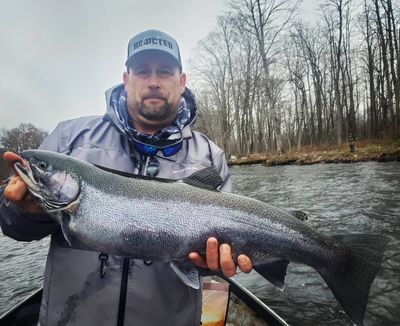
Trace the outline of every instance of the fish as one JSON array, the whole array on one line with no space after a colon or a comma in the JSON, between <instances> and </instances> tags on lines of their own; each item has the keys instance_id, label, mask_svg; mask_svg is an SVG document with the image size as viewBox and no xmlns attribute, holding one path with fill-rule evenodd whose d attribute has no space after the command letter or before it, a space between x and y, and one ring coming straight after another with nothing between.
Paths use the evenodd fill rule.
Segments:
<instances>
[{"instance_id":1,"label":"fish","mask_svg":"<svg viewBox=\"0 0 400 326\"><path fill-rule=\"evenodd\" d=\"M23 161L14 163L14 168L28 186L29 191L47 213L59 223L65 238L71 243L73 238L96 250L124 257L168 262L179 278L187 285L196 289L200 288L200 269L188 260L189 252L198 252L204 256L207 238L214 237L221 243L230 244L234 259L240 254L246 254L252 261L254 270L276 286L283 289L288 263L293 262L307 265L313 268L321 275L344 310L355 324L362 325L371 285L380 269L387 238L376 234L353 234L325 235L298 218L286 210L252 198L217 190L223 181L213 166L203 169L182 180L177 181L124 175L105 167L101 168L92 164L64 154L41 150L26 150L21 153Z\"/></svg>"}]
</instances>

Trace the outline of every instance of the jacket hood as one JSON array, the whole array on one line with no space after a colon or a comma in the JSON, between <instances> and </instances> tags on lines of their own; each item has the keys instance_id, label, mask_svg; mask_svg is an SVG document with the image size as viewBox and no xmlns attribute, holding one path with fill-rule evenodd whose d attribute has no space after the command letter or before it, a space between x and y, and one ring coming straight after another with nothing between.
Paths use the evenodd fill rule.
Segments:
<instances>
[{"instance_id":1,"label":"jacket hood","mask_svg":"<svg viewBox=\"0 0 400 326\"><path fill-rule=\"evenodd\" d=\"M103 119L111 122L115 126L117 130L123 133L124 129L120 122L112 105L112 98L119 98L124 91L124 84L119 84L109 89L105 92L107 109ZM190 89L186 87L184 92L182 95L186 102L187 107L190 111L190 118L182 129L182 134L184 138L191 137L191 128L194 124L196 119L197 113L197 107L194 95L190 90Z\"/></svg>"}]
</instances>

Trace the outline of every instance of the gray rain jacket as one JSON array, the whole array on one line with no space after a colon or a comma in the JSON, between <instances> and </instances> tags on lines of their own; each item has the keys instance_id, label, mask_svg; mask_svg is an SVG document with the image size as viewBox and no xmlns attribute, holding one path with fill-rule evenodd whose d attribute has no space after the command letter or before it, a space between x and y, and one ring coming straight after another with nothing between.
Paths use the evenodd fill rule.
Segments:
<instances>
[{"instance_id":1,"label":"gray rain jacket","mask_svg":"<svg viewBox=\"0 0 400 326\"><path fill-rule=\"evenodd\" d=\"M64 239L57 224L47 215L36 215L23 213L13 204L6 201L0 201L5 203L0 207L0 225L4 234L17 240L25 241L38 240L50 234L51 238L44 279L44 290L39 321L39 325L116 325L119 318L119 325L135 325L146 326L161 325L187 326L200 324L201 303L201 293L186 286L174 273L167 262L151 262L124 258L94 251L74 239L71 247ZM120 90L123 86L119 85L106 92L108 110L104 116L93 116L62 122L55 129L44 141L40 148L70 155L107 168L135 174L140 173L136 165L138 154L133 151L126 136L119 133L115 125L118 121L109 103L111 92ZM182 149L175 155L167 158L159 157L160 171L157 178L181 179L190 175L195 171L213 165L224 180L221 190L230 191L231 184L227 165L223 151L201 133L192 131L190 127L196 115L196 105L190 92L185 92L184 96L192 114L191 122L182 130L184 139ZM106 265L104 277L100 277L100 267Z\"/></svg>"}]
</instances>

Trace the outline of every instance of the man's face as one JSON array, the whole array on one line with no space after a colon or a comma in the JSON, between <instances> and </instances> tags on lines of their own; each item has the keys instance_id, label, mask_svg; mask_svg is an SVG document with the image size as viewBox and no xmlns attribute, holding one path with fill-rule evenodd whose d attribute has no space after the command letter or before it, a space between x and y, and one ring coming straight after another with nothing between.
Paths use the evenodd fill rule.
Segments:
<instances>
[{"instance_id":1,"label":"man's face","mask_svg":"<svg viewBox=\"0 0 400 326\"><path fill-rule=\"evenodd\" d=\"M127 102L128 112L132 119L134 127L142 132L152 133L169 125L175 120L179 106L179 100L185 88L186 80L185 74L180 73L179 68L176 63L166 55L158 52L147 52L136 56L132 65L127 72L124 73L124 84L127 95Z\"/></svg>"}]
</instances>

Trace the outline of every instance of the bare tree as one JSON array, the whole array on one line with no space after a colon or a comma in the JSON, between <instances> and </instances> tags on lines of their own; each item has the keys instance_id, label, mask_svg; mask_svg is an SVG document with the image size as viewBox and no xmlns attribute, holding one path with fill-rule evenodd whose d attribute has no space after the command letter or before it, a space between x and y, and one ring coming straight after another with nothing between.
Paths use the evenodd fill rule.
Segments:
<instances>
[{"instance_id":1,"label":"bare tree","mask_svg":"<svg viewBox=\"0 0 400 326\"><path fill-rule=\"evenodd\" d=\"M0 138L0 142L5 149L18 153L26 149L37 149L47 134L48 133L40 129L29 123L21 123L18 127L7 130L3 130Z\"/></svg>"},{"instance_id":2,"label":"bare tree","mask_svg":"<svg viewBox=\"0 0 400 326\"><path fill-rule=\"evenodd\" d=\"M0 149L0 191L1 193L2 182L10 175L11 171L3 157L3 155L4 149Z\"/></svg>"},{"instance_id":3,"label":"bare tree","mask_svg":"<svg viewBox=\"0 0 400 326\"><path fill-rule=\"evenodd\" d=\"M262 66L264 73L265 89L265 93L269 99L268 104L270 107L266 118L271 121L274 129L273 131L276 141L276 148L278 152L282 151L281 131L279 115L277 111L275 94L276 95L278 91L271 88L275 85L279 85L279 83L272 83L270 68L271 61L276 54L272 52L277 38L288 24L299 5L300 1L295 2L293 5L291 1L283 0L236 0L232 2L232 7L247 30L256 37L259 53L262 60Z\"/></svg>"},{"instance_id":4,"label":"bare tree","mask_svg":"<svg viewBox=\"0 0 400 326\"><path fill-rule=\"evenodd\" d=\"M200 127L230 154L247 155L255 152L270 151L280 152L295 146L299 149L304 145L323 144L327 143L340 145L344 139L350 135L359 137L394 137L399 134L400 114L399 59L400 35L399 26L400 10L392 4L393 0L324 0L320 7L321 19L309 23L299 18L292 24L298 3L294 0L231 0L229 13L219 18L217 28L200 44L195 66L196 73L201 81L198 85L200 117L206 117L212 124L202 123ZM359 25L353 24L357 14Z\"/></svg>"}]
</instances>

